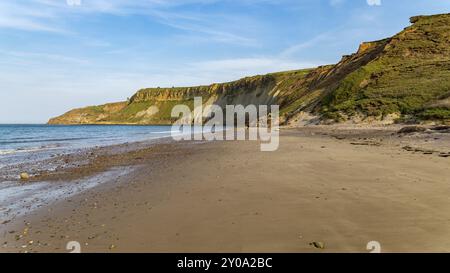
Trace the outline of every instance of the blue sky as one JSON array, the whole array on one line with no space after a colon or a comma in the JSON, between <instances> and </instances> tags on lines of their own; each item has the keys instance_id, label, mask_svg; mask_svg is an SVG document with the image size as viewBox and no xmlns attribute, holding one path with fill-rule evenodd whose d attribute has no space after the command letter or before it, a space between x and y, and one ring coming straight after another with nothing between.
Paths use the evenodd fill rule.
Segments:
<instances>
[{"instance_id":1,"label":"blue sky","mask_svg":"<svg viewBox=\"0 0 450 273\"><path fill-rule=\"evenodd\" d=\"M186 86L228 81L256 74L309 67L338 62L342 55L353 53L361 42L385 38L400 31L409 24L408 18L414 15L450 12L450 0L80 0L51 0L1 0L0 5L0 123L41 123L72 108L123 100L130 96L139 88L163 86ZM381 5L368 5L379 1Z\"/></svg>"}]
</instances>

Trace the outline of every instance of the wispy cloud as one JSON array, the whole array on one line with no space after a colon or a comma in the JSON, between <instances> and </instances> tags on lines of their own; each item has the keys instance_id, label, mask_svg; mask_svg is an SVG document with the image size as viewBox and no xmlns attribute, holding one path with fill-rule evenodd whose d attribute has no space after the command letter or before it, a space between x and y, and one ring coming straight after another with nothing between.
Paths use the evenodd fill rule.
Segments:
<instances>
[{"instance_id":1,"label":"wispy cloud","mask_svg":"<svg viewBox=\"0 0 450 273\"><path fill-rule=\"evenodd\" d=\"M212 42L236 44L246 46L253 46L258 45L256 39L244 32L240 25L245 24L248 29L257 24L244 16L229 15L225 13L216 13L206 14L200 12L196 13L180 11L179 7L186 5L207 5L220 1L218 0L140 0L135 1L115 0L99 0L81 1L82 5L69 6L65 0L33 0L25 1L21 0L15 1L8 0L0 2L0 28L7 28L20 30L62 33L73 33L72 25L67 23L68 18L73 18L98 14L107 14L117 16L130 16L134 15L145 16L156 22L184 32L188 35L204 36L208 42Z\"/></svg>"},{"instance_id":2,"label":"wispy cloud","mask_svg":"<svg viewBox=\"0 0 450 273\"><path fill-rule=\"evenodd\" d=\"M17 58L21 60L26 60L29 64L32 62L37 62L44 63L48 64L48 62L66 63L81 65L86 65L90 63L89 60L85 59L71 57L64 55L60 55L51 53L35 52L11 51L0 50L0 55L8 56Z\"/></svg>"},{"instance_id":3,"label":"wispy cloud","mask_svg":"<svg viewBox=\"0 0 450 273\"><path fill-rule=\"evenodd\" d=\"M291 46L282 51L280 55L285 58L287 58L291 57L298 52L309 49L309 48L313 47L318 44L328 40L333 40L333 37L330 32L324 32L310 39Z\"/></svg>"},{"instance_id":4,"label":"wispy cloud","mask_svg":"<svg viewBox=\"0 0 450 273\"><path fill-rule=\"evenodd\" d=\"M188 35L199 36L203 35L209 41L242 45L243 46L257 46L259 42L254 38L248 37L243 29L238 27L243 24L246 26L246 30L252 29L257 23L251 19L241 16L222 14L213 14L209 15L201 14L183 13L155 10L147 11L147 14L160 23L182 31L187 32Z\"/></svg>"},{"instance_id":5,"label":"wispy cloud","mask_svg":"<svg viewBox=\"0 0 450 273\"><path fill-rule=\"evenodd\" d=\"M194 71L200 71L204 73L223 73L229 78L234 78L242 76L247 76L252 74L260 74L279 71L313 67L317 65L316 63L304 62L298 62L286 59L275 57L255 57L251 58L244 58L226 59L214 60L192 63L190 68Z\"/></svg>"},{"instance_id":6,"label":"wispy cloud","mask_svg":"<svg viewBox=\"0 0 450 273\"><path fill-rule=\"evenodd\" d=\"M56 13L49 9L44 8L38 9L35 4L31 3L32 4L27 5L22 1L0 1L0 28L8 28L22 30L35 31L58 32L63 32L63 30L54 26L55 25L51 23L56 19Z\"/></svg>"}]
</instances>

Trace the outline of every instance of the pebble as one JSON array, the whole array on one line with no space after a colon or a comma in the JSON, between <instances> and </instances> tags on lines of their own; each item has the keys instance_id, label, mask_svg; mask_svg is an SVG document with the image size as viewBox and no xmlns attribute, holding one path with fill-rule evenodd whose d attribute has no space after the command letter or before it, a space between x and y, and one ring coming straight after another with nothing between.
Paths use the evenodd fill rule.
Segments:
<instances>
[{"instance_id":1,"label":"pebble","mask_svg":"<svg viewBox=\"0 0 450 273\"><path fill-rule=\"evenodd\" d=\"M318 249L323 249L325 248L325 244L322 242L314 242L310 243L310 245Z\"/></svg>"},{"instance_id":2,"label":"pebble","mask_svg":"<svg viewBox=\"0 0 450 273\"><path fill-rule=\"evenodd\" d=\"M24 172L20 174L20 178L22 181L26 181L29 180L30 177L28 173Z\"/></svg>"}]
</instances>

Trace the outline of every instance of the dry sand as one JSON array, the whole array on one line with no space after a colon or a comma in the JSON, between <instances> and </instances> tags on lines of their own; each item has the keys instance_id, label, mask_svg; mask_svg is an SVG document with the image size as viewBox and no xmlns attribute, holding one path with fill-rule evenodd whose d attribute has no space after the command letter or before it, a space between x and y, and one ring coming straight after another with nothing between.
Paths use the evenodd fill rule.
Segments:
<instances>
[{"instance_id":1,"label":"dry sand","mask_svg":"<svg viewBox=\"0 0 450 273\"><path fill-rule=\"evenodd\" d=\"M366 246L369 241L379 241L383 252L450 252L450 158L438 155L449 151L449 136L430 135L416 139L406 136L400 138L390 131L353 131L326 130L320 129L283 130L279 150L275 152L260 152L259 143L246 141L220 142L196 142L167 144L123 157L120 165L115 158L114 166L134 165L135 171L70 198L66 198L36 210L26 216L0 226L1 243L0 252L68 252L65 245L70 241L80 241L83 252L367 252ZM419 145L435 152L431 153L419 149L406 151L403 147ZM325 249L316 249L310 242L324 242Z\"/></svg>"}]
</instances>

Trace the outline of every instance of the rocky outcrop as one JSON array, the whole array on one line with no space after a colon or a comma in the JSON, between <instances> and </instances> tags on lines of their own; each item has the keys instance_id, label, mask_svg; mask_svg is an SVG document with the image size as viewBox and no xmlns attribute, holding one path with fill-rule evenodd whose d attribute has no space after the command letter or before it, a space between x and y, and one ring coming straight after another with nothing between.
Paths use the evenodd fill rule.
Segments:
<instances>
[{"instance_id":1,"label":"rocky outcrop","mask_svg":"<svg viewBox=\"0 0 450 273\"><path fill-rule=\"evenodd\" d=\"M450 112L448 101L450 94L450 14L429 16L419 16L411 18L412 25L393 37L378 41L362 43L355 54L344 56L339 63L312 69L275 73L245 78L232 82L193 87L157 88L140 89L129 101L73 110L59 117L50 120L49 124L169 124L175 121L170 115L173 105L184 104L193 108L193 97L202 97L205 104L230 105L266 105L279 104L283 123L302 123L302 119L307 117L309 121L329 123L350 120L361 122L365 120L385 120L394 121L393 116L400 120L417 121L430 119L445 122L450 120Z\"/></svg>"}]
</instances>

